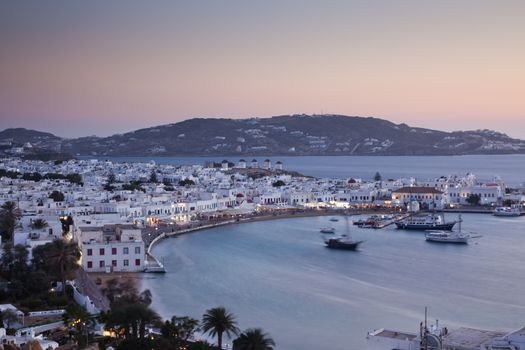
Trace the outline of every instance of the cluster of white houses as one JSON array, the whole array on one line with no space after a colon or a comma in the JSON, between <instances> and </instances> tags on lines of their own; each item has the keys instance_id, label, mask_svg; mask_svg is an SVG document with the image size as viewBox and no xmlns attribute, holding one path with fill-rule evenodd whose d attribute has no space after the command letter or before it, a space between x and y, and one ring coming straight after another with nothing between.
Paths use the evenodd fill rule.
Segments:
<instances>
[{"instance_id":1,"label":"cluster of white houses","mask_svg":"<svg viewBox=\"0 0 525 350\"><path fill-rule=\"evenodd\" d=\"M71 216L73 220L72 235L82 249L82 265L88 271L142 271L145 266L145 249L140 232L144 226L159 223L182 224L205 217L227 214L248 214L264 209L369 206L375 205L403 207L416 201L421 207L441 209L447 205L467 204L472 195L479 195L479 204L495 204L512 195L514 199L524 201L524 193L506 194L505 184L500 180L481 183L473 175L440 177L429 181L417 181L413 179L400 179L385 181L365 181L358 179L325 179L292 176L283 171L282 161L273 166L268 159L261 164L255 159L249 163L243 160L236 163L224 161L220 167L195 165L179 166L150 163L119 163L95 160L74 160L61 163L22 160L15 158L0 159L0 169L11 172L49 174L81 174L83 184L77 184L64 180L45 180L35 181L3 176L0 180L0 202L15 201L24 214L15 234L15 241L33 247L47 242L61 235L60 217ZM238 171L238 169L258 169L271 170L264 176L251 177L249 171ZM32 224L36 218L44 218L49 226L35 229ZM49 198L54 190L63 194L63 198ZM133 189L122 185L133 182L141 184ZM107 186L110 178L114 182Z\"/></svg>"}]
</instances>

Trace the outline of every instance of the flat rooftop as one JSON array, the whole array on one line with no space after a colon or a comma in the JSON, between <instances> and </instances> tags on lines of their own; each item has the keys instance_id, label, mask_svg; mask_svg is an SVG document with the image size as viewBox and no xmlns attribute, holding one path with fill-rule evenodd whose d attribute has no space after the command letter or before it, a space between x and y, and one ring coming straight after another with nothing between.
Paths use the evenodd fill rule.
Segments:
<instances>
[{"instance_id":1,"label":"flat rooftop","mask_svg":"<svg viewBox=\"0 0 525 350\"><path fill-rule=\"evenodd\" d=\"M443 341L445 346L450 347L461 347L467 349L479 349L481 345L491 342L495 338L504 336L508 332L497 331L493 331L483 330L463 327L455 330L451 330L446 336L445 334Z\"/></svg>"}]
</instances>

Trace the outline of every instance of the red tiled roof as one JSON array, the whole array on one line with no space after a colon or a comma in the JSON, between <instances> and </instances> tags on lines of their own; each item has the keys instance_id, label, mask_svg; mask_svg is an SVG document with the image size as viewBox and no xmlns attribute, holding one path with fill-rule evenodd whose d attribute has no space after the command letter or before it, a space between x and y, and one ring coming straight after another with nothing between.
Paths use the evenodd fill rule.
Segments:
<instances>
[{"instance_id":1,"label":"red tiled roof","mask_svg":"<svg viewBox=\"0 0 525 350\"><path fill-rule=\"evenodd\" d=\"M428 194L442 194L443 192L436 189L432 187L428 187L419 186L415 187L403 187L393 191L395 193L400 193L419 194L423 194L421 193Z\"/></svg>"}]
</instances>

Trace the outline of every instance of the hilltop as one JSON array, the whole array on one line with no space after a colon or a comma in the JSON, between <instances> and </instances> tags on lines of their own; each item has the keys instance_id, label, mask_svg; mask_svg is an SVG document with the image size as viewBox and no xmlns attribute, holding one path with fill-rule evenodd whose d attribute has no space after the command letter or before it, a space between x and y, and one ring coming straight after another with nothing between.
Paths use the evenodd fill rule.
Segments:
<instances>
[{"instance_id":1,"label":"hilltop","mask_svg":"<svg viewBox=\"0 0 525 350\"><path fill-rule=\"evenodd\" d=\"M461 131L449 132L413 127L403 124L396 124L380 118L336 115L287 115L268 118L233 119L215 119L195 118L176 123L141 129L131 132L104 137L91 136L72 139L65 139L46 133L24 129L8 129L0 132L0 144L5 145L8 141L21 145L28 142L39 148L79 155L110 156L200 156L233 155L413 155L507 154L512 153L525 153L525 141L511 138L505 134L489 130Z\"/></svg>"}]
</instances>

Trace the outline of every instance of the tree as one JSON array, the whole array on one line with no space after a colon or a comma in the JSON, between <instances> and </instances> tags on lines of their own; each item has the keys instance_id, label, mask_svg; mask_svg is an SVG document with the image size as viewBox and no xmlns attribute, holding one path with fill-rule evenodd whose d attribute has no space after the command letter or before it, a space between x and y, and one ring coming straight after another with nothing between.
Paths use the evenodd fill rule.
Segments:
<instances>
[{"instance_id":1,"label":"tree","mask_svg":"<svg viewBox=\"0 0 525 350\"><path fill-rule=\"evenodd\" d=\"M226 333L229 337L232 334L238 334L239 330L234 316L230 313L223 307L218 307L207 310L203 316L202 323L202 330L212 336L217 336L217 344L219 349L222 349L222 341L223 333Z\"/></svg>"},{"instance_id":2,"label":"tree","mask_svg":"<svg viewBox=\"0 0 525 350\"><path fill-rule=\"evenodd\" d=\"M382 180L382 177L379 172L376 172L374 176L374 181L376 181L377 182Z\"/></svg>"},{"instance_id":3,"label":"tree","mask_svg":"<svg viewBox=\"0 0 525 350\"><path fill-rule=\"evenodd\" d=\"M188 178L185 179L178 182L179 187L180 186L188 186L195 185L195 182L192 180Z\"/></svg>"},{"instance_id":4,"label":"tree","mask_svg":"<svg viewBox=\"0 0 525 350\"><path fill-rule=\"evenodd\" d=\"M60 220L62 228L62 234L63 236L67 235L68 232L69 234L70 228L74 223L72 216L68 215L70 216L60 218Z\"/></svg>"},{"instance_id":5,"label":"tree","mask_svg":"<svg viewBox=\"0 0 525 350\"><path fill-rule=\"evenodd\" d=\"M44 255L46 260L45 263L49 273L54 274L54 276L62 282L63 288L63 293L65 296L65 285L66 279L70 277L79 267L78 261L79 261L81 255L78 246L73 242L67 242L62 239L56 239L52 242L44 245Z\"/></svg>"},{"instance_id":6,"label":"tree","mask_svg":"<svg viewBox=\"0 0 525 350\"><path fill-rule=\"evenodd\" d=\"M5 311L0 312L0 318L2 322L2 326L4 326L4 324L7 329L11 328L11 324L18 322L19 320L17 313L13 310L9 309L3 310Z\"/></svg>"},{"instance_id":7,"label":"tree","mask_svg":"<svg viewBox=\"0 0 525 350\"><path fill-rule=\"evenodd\" d=\"M59 191L55 190L49 195L49 197L47 198L53 199L54 202L60 202L64 201L65 198L63 193Z\"/></svg>"},{"instance_id":8,"label":"tree","mask_svg":"<svg viewBox=\"0 0 525 350\"><path fill-rule=\"evenodd\" d=\"M12 241L17 223L21 216L21 212L14 201L6 201L0 208L0 233L2 237L5 241Z\"/></svg>"},{"instance_id":9,"label":"tree","mask_svg":"<svg viewBox=\"0 0 525 350\"><path fill-rule=\"evenodd\" d=\"M174 341L176 346L186 346L189 339L197 329L199 323L198 320L188 317L180 317L174 316L169 320L165 321L161 328L161 332L162 336L166 338Z\"/></svg>"},{"instance_id":10,"label":"tree","mask_svg":"<svg viewBox=\"0 0 525 350\"><path fill-rule=\"evenodd\" d=\"M152 183L157 183L158 181L157 175L155 171L156 170L153 170L150 175L150 177L149 181Z\"/></svg>"},{"instance_id":11,"label":"tree","mask_svg":"<svg viewBox=\"0 0 525 350\"><path fill-rule=\"evenodd\" d=\"M480 195L476 194L470 194L468 198L466 200L469 204L474 205L479 205L481 199Z\"/></svg>"},{"instance_id":12,"label":"tree","mask_svg":"<svg viewBox=\"0 0 525 350\"><path fill-rule=\"evenodd\" d=\"M108 184L112 184L116 182L116 177L114 173L112 172L108 175L107 182Z\"/></svg>"},{"instance_id":13,"label":"tree","mask_svg":"<svg viewBox=\"0 0 525 350\"><path fill-rule=\"evenodd\" d=\"M265 333L259 328L249 329L243 332L238 338L233 341L233 350L273 350L275 343L273 339L269 335Z\"/></svg>"},{"instance_id":14,"label":"tree","mask_svg":"<svg viewBox=\"0 0 525 350\"><path fill-rule=\"evenodd\" d=\"M71 330L72 330L76 337L76 339L80 346L84 346L88 344L88 340L89 332L95 325L95 321L94 317L87 312L84 308L77 304L70 304L66 309L66 311L63 315L63 321L66 326Z\"/></svg>"},{"instance_id":15,"label":"tree","mask_svg":"<svg viewBox=\"0 0 525 350\"><path fill-rule=\"evenodd\" d=\"M274 187L279 187L287 185L282 181L282 180L278 180L271 185Z\"/></svg>"},{"instance_id":16,"label":"tree","mask_svg":"<svg viewBox=\"0 0 525 350\"><path fill-rule=\"evenodd\" d=\"M81 175L77 173L74 173L66 175L66 179L71 183L77 184L79 185L83 185L83 183Z\"/></svg>"},{"instance_id":17,"label":"tree","mask_svg":"<svg viewBox=\"0 0 525 350\"><path fill-rule=\"evenodd\" d=\"M31 225L33 229L40 230L38 229L42 229L48 226L48 224L46 220L41 218L38 218L34 220Z\"/></svg>"}]
</instances>

